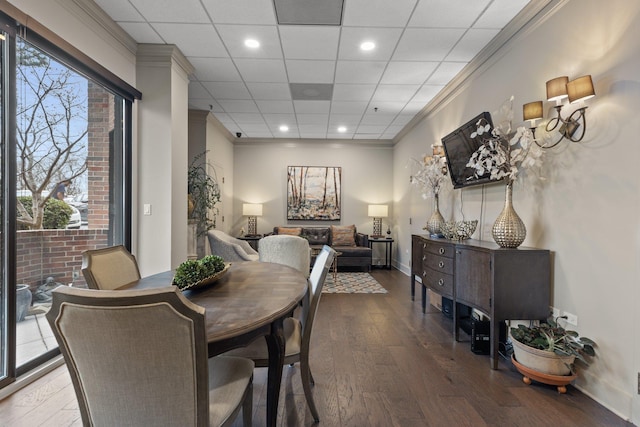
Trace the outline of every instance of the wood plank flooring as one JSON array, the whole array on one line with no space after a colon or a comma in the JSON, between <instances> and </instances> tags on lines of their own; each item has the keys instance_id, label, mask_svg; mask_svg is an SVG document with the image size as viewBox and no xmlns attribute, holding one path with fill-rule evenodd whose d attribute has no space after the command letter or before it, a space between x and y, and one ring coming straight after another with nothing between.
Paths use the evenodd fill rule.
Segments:
<instances>
[{"instance_id":1,"label":"wood plank flooring","mask_svg":"<svg viewBox=\"0 0 640 427\"><path fill-rule=\"evenodd\" d=\"M375 270L371 273L388 290L389 294L323 294L314 329L311 364L316 383L313 390L321 421L319 425L327 427L399 426L475 426L632 426L570 385L565 395L560 395L554 387L539 384L525 385L509 361L501 360L497 371L490 370L488 357L471 353L469 342L454 342L451 333L452 323L432 307L423 315L419 301L411 302L409 294L409 278L400 272ZM64 365L0 402L0 426L81 426L74 391ZM284 368L278 426L307 426L314 424L306 405L297 366ZM257 369L254 378L254 426L265 425L266 369ZM233 426L242 426L240 418Z\"/></svg>"}]
</instances>

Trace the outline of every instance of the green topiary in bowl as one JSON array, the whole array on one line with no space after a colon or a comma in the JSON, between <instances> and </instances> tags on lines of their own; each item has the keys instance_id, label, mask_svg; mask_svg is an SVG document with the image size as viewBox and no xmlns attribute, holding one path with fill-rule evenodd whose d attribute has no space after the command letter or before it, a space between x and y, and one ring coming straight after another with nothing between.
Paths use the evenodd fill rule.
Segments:
<instances>
[{"instance_id":1,"label":"green topiary in bowl","mask_svg":"<svg viewBox=\"0 0 640 427\"><path fill-rule=\"evenodd\" d=\"M197 260L188 260L180 264L177 268L172 282L182 290L194 287L206 280L216 276L219 272L226 271L227 266L222 258L216 255L209 255Z\"/></svg>"}]
</instances>

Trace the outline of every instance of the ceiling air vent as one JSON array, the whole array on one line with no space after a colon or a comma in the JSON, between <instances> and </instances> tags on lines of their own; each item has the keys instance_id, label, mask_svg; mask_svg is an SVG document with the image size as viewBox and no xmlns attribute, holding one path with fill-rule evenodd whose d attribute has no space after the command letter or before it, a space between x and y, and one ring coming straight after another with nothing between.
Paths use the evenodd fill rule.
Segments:
<instances>
[{"instance_id":1,"label":"ceiling air vent","mask_svg":"<svg viewBox=\"0 0 640 427\"><path fill-rule=\"evenodd\" d=\"M291 94L293 100L332 100L333 84L316 84L310 83L306 84L302 83L289 83Z\"/></svg>"},{"instance_id":2,"label":"ceiling air vent","mask_svg":"<svg viewBox=\"0 0 640 427\"><path fill-rule=\"evenodd\" d=\"M337 26L341 25L343 6L343 0L326 0L322 1L314 0L273 0L277 18L278 24L283 25L332 25Z\"/></svg>"}]
</instances>

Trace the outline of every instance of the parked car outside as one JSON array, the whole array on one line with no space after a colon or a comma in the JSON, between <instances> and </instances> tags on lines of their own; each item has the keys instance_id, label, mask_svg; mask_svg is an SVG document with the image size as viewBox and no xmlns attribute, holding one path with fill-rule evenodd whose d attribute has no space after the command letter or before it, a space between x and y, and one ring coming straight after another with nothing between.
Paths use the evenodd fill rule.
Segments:
<instances>
[{"instance_id":1,"label":"parked car outside","mask_svg":"<svg viewBox=\"0 0 640 427\"><path fill-rule=\"evenodd\" d=\"M72 210L72 213L69 219L69 221L66 228L69 229L79 229L81 226L81 215L79 210L74 206L73 205L69 205Z\"/></svg>"},{"instance_id":2,"label":"parked car outside","mask_svg":"<svg viewBox=\"0 0 640 427\"><path fill-rule=\"evenodd\" d=\"M76 195L71 198L68 204L76 208L80 212L82 225L88 225L88 193L82 193Z\"/></svg>"}]
</instances>

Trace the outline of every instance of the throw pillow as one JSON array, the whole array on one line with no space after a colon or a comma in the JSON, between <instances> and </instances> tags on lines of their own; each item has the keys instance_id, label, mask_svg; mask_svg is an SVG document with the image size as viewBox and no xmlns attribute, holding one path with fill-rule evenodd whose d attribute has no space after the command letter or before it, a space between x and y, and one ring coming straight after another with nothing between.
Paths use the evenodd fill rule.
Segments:
<instances>
[{"instance_id":1,"label":"throw pillow","mask_svg":"<svg viewBox=\"0 0 640 427\"><path fill-rule=\"evenodd\" d=\"M277 234L279 234L299 236L301 235L302 228L300 227L278 227L277 230Z\"/></svg>"},{"instance_id":2,"label":"throw pillow","mask_svg":"<svg viewBox=\"0 0 640 427\"><path fill-rule=\"evenodd\" d=\"M347 246L352 247L356 246L355 241L355 225L348 226L331 226L332 240L332 246Z\"/></svg>"}]
</instances>

